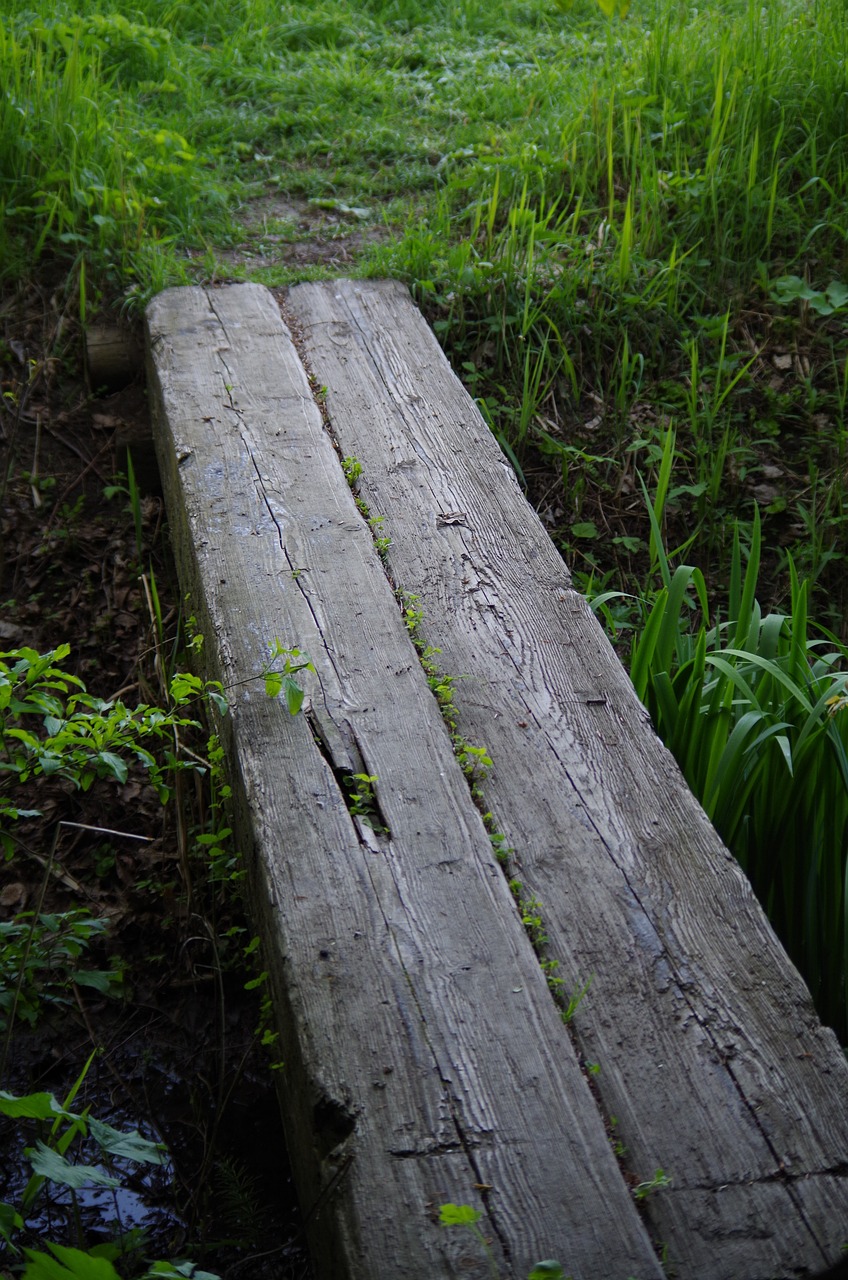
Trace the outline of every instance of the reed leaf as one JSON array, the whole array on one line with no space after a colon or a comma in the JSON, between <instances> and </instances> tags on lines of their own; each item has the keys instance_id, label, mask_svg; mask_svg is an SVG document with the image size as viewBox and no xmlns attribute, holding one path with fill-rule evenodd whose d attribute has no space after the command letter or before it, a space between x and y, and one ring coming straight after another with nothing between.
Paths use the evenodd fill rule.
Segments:
<instances>
[{"instance_id":1,"label":"reed leaf","mask_svg":"<svg viewBox=\"0 0 848 1280\"><path fill-rule=\"evenodd\" d=\"M660 538L661 501L654 499L647 509L657 542L655 564L662 583L632 641L631 676L653 722L720 834L746 871L775 928L807 980L822 1017L848 1039L848 649L826 630L811 639L808 612L809 586L790 565L791 609L763 616L757 597L762 531L756 513L745 574L738 534L734 537L729 619L711 626L706 586L699 570L684 564L672 569Z\"/></svg>"}]
</instances>

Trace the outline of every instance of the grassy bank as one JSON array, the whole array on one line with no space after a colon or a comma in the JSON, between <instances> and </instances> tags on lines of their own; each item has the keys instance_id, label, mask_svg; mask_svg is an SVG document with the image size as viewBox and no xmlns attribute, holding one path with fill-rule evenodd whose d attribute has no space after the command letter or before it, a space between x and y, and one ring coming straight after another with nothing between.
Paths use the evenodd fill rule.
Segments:
<instances>
[{"instance_id":1,"label":"grassy bank","mask_svg":"<svg viewBox=\"0 0 848 1280\"><path fill-rule=\"evenodd\" d=\"M60 258L79 316L88 314L100 291L133 309L165 283L220 273L280 283L318 269L239 260L239 222L277 243L310 235L291 219L292 200L316 216L323 210L390 243L361 267L406 277L517 465L545 493L545 513L570 562L593 582L644 585L647 519L634 476L653 473L670 420L677 426L677 452L666 512L672 546L684 528L694 557L718 588L726 571L732 516L749 539L754 502L767 519L771 591L787 590L785 548L821 590L816 603L837 630L845 630L843 485L848 358L844 336L848 309L847 25L842 0L760 6L737 0L703 12L667 2L633 7L626 21L609 21L591 4L561 10L554 2L377 3L272 6L261 0L226 6L146 1L117 15L106 2L71 7L7 5L0 55L10 74L0 110L1 255L7 281Z\"/></svg>"}]
</instances>

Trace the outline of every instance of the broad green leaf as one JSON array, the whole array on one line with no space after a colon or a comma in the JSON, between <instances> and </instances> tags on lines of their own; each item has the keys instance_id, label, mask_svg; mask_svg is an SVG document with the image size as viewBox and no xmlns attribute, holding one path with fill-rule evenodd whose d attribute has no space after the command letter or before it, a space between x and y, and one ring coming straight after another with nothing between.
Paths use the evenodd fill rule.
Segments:
<instances>
[{"instance_id":1,"label":"broad green leaf","mask_svg":"<svg viewBox=\"0 0 848 1280\"><path fill-rule=\"evenodd\" d=\"M126 782L128 774L128 768L126 762L113 752L105 751L98 752L97 760L122 784Z\"/></svg>"},{"instance_id":2,"label":"broad green leaf","mask_svg":"<svg viewBox=\"0 0 848 1280\"><path fill-rule=\"evenodd\" d=\"M26 1249L27 1265L23 1274L24 1280L121 1280L111 1262L105 1258L93 1255L77 1249L49 1242L48 1246L54 1256Z\"/></svg>"},{"instance_id":3,"label":"broad green leaf","mask_svg":"<svg viewBox=\"0 0 848 1280\"><path fill-rule=\"evenodd\" d=\"M70 1115L60 1105L53 1095L45 1092L35 1093L23 1096L16 1096L4 1091L0 1091L0 1113L10 1117L23 1117L44 1120Z\"/></svg>"},{"instance_id":4,"label":"broad green leaf","mask_svg":"<svg viewBox=\"0 0 848 1280\"><path fill-rule=\"evenodd\" d=\"M209 699L212 703L217 711L222 716L228 715L229 705L227 698L221 693L210 689L207 691Z\"/></svg>"},{"instance_id":5,"label":"broad green leaf","mask_svg":"<svg viewBox=\"0 0 848 1280\"><path fill-rule=\"evenodd\" d=\"M270 671L265 674L264 681L266 695L270 698L275 699L280 693L283 686L283 677L282 673L275 671Z\"/></svg>"},{"instance_id":6,"label":"broad green leaf","mask_svg":"<svg viewBox=\"0 0 848 1280\"><path fill-rule=\"evenodd\" d=\"M114 1155L140 1162L162 1165L167 1162L167 1149L163 1144L150 1141L142 1137L137 1131L129 1132L122 1132L92 1116L88 1120L90 1134L102 1149Z\"/></svg>"},{"instance_id":7,"label":"broad green leaf","mask_svg":"<svg viewBox=\"0 0 848 1280\"><path fill-rule=\"evenodd\" d=\"M27 1264L22 1274L24 1280L74 1280L74 1272L63 1266L56 1258L49 1255L26 1249Z\"/></svg>"},{"instance_id":8,"label":"broad green leaf","mask_svg":"<svg viewBox=\"0 0 848 1280\"><path fill-rule=\"evenodd\" d=\"M799 299L807 302L820 295L797 275L788 275L772 281L772 299L785 305Z\"/></svg>"},{"instance_id":9,"label":"broad green leaf","mask_svg":"<svg viewBox=\"0 0 848 1280\"><path fill-rule=\"evenodd\" d=\"M113 970L82 970L73 972L73 980L77 985L96 990L102 994L108 995L114 993L116 986L121 982L121 975L119 971Z\"/></svg>"},{"instance_id":10,"label":"broad green leaf","mask_svg":"<svg viewBox=\"0 0 848 1280\"><path fill-rule=\"evenodd\" d=\"M529 1275L527 1280L565 1280L565 1274L561 1265L558 1261L552 1260L545 1260L535 1264Z\"/></svg>"},{"instance_id":11,"label":"broad green leaf","mask_svg":"<svg viewBox=\"0 0 848 1280\"><path fill-rule=\"evenodd\" d=\"M200 679L191 673L176 673L172 678L169 689L170 695L174 703L179 705L199 695L202 690L202 683Z\"/></svg>"},{"instance_id":12,"label":"broad green leaf","mask_svg":"<svg viewBox=\"0 0 848 1280\"><path fill-rule=\"evenodd\" d=\"M301 708L304 700L304 692L292 677L286 675L284 683L287 708L291 715L297 715Z\"/></svg>"},{"instance_id":13,"label":"broad green leaf","mask_svg":"<svg viewBox=\"0 0 848 1280\"><path fill-rule=\"evenodd\" d=\"M221 1280L217 1274L199 1270L193 1262L187 1260L179 1261L158 1261L153 1263L145 1276L143 1280Z\"/></svg>"},{"instance_id":14,"label":"broad green leaf","mask_svg":"<svg viewBox=\"0 0 848 1280\"><path fill-rule=\"evenodd\" d=\"M120 1182L98 1167L73 1164L39 1140L34 1148L25 1148L25 1153L29 1158L34 1173L54 1182L76 1189L92 1185L97 1185L113 1188L120 1187Z\"/></svg>"}]
</instances>

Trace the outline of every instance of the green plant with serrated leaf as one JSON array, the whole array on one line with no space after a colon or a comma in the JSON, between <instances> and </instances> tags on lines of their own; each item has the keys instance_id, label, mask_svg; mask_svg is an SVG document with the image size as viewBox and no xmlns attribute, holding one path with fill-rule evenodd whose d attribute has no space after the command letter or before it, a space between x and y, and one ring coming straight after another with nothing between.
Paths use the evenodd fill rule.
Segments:
<instances>
[{"instance_id":1,"label":"green plant with serrated leaf","mask_svg":"<svg viewBox=\"0 0 848 1280\"><path fill-rule=\"evenodd\" d=\"M381 822L375 787L379 780L377 776L362 772L343 775L343 781L348 793L347 801L350 814L377 834L388 834L388 830Z\"/></svg>"},{"instance_id":2,"label":"green plant with serrated leaf","mask_svg":"<svg viewBox=\"0 0 848 1280\"><path fill-rule=\"evenodd\" d=\"M297 715L303 705L305 693L294 677L301 671L315 672L315 668L307 656L297 648L287 648L276 638L270 646L270 654L263 669L262 675L266 694L269 698L276 699L282 692L285 697L286 705L291 715Z\"/></svg>"},{"instance_id":3,"label":"green plant with serrated leaf","mask_svg":"<svg viewBox=\"0 0 848 1280\"><path fill-rule=\"evenodd\" d=\"M375 547L381 559L385 561L388 552L392 544L392 538L383 532L384 516L372 516L368 518L368 524L374 540Z\"/></svg>"},{"instance_id":4,"label":"green plant with serrated leaf","mask_svg":"<svg viewBox=\"0 0 848 1280\"><path fill-rule=\"evenodd\" d=\"M21 784L43 775L63 778L86 792L98 778L125 784L131 764L141 765L164 802L169 796L169 776L181 769L196 769L196 762L179 757L173 750L174 729L199 727L197 721L181 712L190 702L207 694L215 700L222 695L187 675L176 675L171 682L171 711L142 704L132 710L119 700L104 700L88 694L82 681L60 665L70 655L70 645L64 644L42 655L27 647L0 653L0 773ZM0 832L7 858L13 849L7 832Z\"/></svg>"},{"instance_id":5,"label":"green plant with serrated leaf","mask_svg":"<svg viewBox=\"0 0 848 1280\"><path fill-rule=\"evenodd\" d=\"M460 738L456 738L454 744L457 757L463 772L472 784L476 785L483 781L492 767L493 763L485 748L476 746Z\"/></svg>"},{"instance_id":6,"label":"green plant with serrated leaf","mask_svg":"<svg viewBox=\"0 0 848 1280\"><path fill-rule=\"evenodd\" d=\"M103 938L108 929L108 919L95 917L84 909L76 908L62 913L22 912L9 921L0 921L0 1030L6 1030L12 1020L19 1017L30 1026L35 1025L47 1005L69 1004L73 985L91 988L103 994L118 995L122 988L123 970L116 960L108 970L85 967L85 956L92 942Z\"/></svg>"},{"instance_id":7,"label":"green plant with serrated leaf","mask_svg":"<svg viewBox=\"0 0 848 1280\"><path fill-rule=\"evenodd\" d=\"M168 710L143 704L131 710L119 700L103 700L89 695L82 681L65 668L71 647L66 644L42 654L25 647L0 654L0 773L6 773L6 782L21 787L40 777L60 778L87 792L96 782L126 783L131 766L141 768L164 804L170 797L176 777L185 769L203 773L211 764L181 749L181 732L199 729L199 722L187 713L189 707L211 703L225 713L227 705L219 684L185 673L174 674L168 688ZM120 990L122 971L118 961L105 971L85 964L85 951L108 931L108 921L80 908L60 913L42 912L40 900L37 908L0 924L0 1023L6 1031L4 1062L16 1016L33 1025L45 1004L67 1002L75 984L113 995ZM6 860L13 858L18 847L17 822L38 816L38 811L20 806L7 796L0 800L0 840ZM227 830L221 826L198 838L214 852L210 860L222 873L234 875L224 843ZM59 823L48 863L48 874L55 855Z\"/></svg>"}]
</instances>

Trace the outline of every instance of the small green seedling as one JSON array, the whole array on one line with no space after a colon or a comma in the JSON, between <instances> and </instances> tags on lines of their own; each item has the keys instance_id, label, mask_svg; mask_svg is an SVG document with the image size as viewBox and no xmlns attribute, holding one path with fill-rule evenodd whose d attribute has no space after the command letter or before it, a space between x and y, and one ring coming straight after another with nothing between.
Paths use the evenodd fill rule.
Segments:
<instances>
[{"instance_id":1,"label":"small green seedling","mask_svg":"<svg viewBox=\"0 0 848 1280\"><path fill-rule=\"evenodd\" d=\"M451 1203L440 1205L440 1223L444 1226L465 1226L477 1240L485 1251L492 1276L497 1280L499 1272L493 1253L486 1238L478 1225L482 1215L480 1211L468 1205L458 1205Z\"/></svg>"},{"instance_id":2,"label":"small green seedling","mask_svg":"<svg viewBox=\"0 0 848 1280\"><path fill-rule=\"evenodd\" d=\"M368 522L376 548L381 559L385 559L387 553L392 544L392 539L381 531L384 520L384 516L369 516Z\"/></svg>"},{"instance_id":3,"label":"small green seedling","mask_svg":"<svg viewBox=\"0 0 848 1280\"><path fill-rule=\"evenodd\" d=\"M472 745L458 735L454 735L454 749L461 768L471 786L473 796L478 799L481 794L480 785L485 779L493 763L485 748Z\"/></svg>"},{"instance_id":4,"label":"small green seedling","mask_svg":"<svg viewBox=\"0 0 848 1280\"><path fill-rule=\"evenodd\" d=\"M379 780L378 775L370 775L363 773L347 774L343 780L349 792L348 805L351 815L359 819L362 824L368 827L377 834L388 834L388 828L381 824L378 806L374 787Z\"/></svg>"},{"instance_id":5,"label":"small green seedling","mask_svg":"<svg viewBox=\"0 0 848 1280\"><path fill-rule=\"evenodd\" d=\"M579 987L569 998L565 1009L563 1010L562 1017L563 1022L567 1025L572 1021L580 1005L588 992L592 982L594 975L591 975L582 986Z\"/></svg>"},{"instance_id":6,"label":"small green seedling","mask_svg":"<svg viewBox=\"0 0 848 1280\"><path fill-rule=\"evenodd\" d=\"M666 1189L672 1185L672 1178L665 1174L662 1169L657 1169L652 1179L638 1184L633 1190L633 1194L636 1199L641 1201L658 1191Z\"/></svg>"},{"instance_id":7,"label":"small green seedling","mask_svg":"<svg viewBox=\"0 0 848 1280\"><path fill-rule=\"evenodd\" d=\"M284 690L287 708L292 716L297 715L303 704L305 694L295 678L296 673L305 670L314 672L315 668L306 655L297 648L285 648L277 637L270 646L271 652L262 672L267 696L274 699ZM274 666L278 659L282 659L282 666Z\"/></svg>"},{"instance_id":8,"label":"small green seedling","mask_svg":"<svg viewBox=\"0 0 848 1280\"><path fill-rule=\"evenodd\" d=\"M492 1276L497 1280L500 1274L492 1251L478 1224L482 1216L482 1212L468 1205L459 1205L448 1203L440 1206L440 1221L443 1226L463 1226L469 1229L481 1245L486 1254ZM547 1259L535 1264L528 1276L528 1280L572 1280L566 1276L560 1263L554 1260Z\"/></svg>"}]
</instances>

